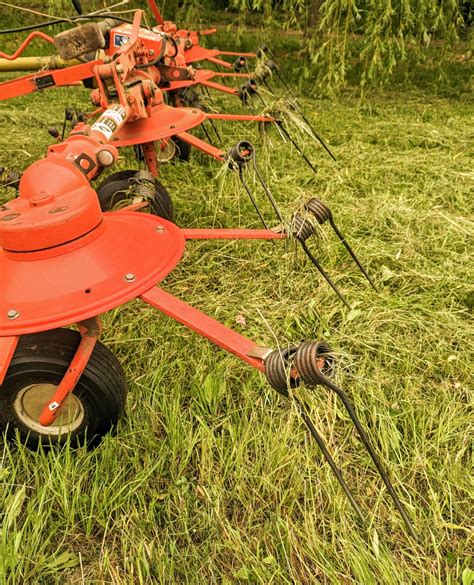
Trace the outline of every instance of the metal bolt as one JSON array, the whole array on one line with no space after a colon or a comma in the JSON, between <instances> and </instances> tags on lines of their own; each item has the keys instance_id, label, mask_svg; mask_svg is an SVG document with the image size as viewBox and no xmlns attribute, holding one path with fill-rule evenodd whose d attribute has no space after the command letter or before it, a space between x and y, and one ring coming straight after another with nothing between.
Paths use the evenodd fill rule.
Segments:
<instances>
[{"instance_id":1,"label":"metal bolt","mask_svg":"<svg viewBox=\"0 0 474 585\"><path fill-rule=\"evenodd\" d=\"M60 207L56 207L50 210L49 213L50 214L56 214L65 212L68 208L68 206L62 206Z\"/></svg>"},{"instance_id":2,"label":"metal bolt","mask_svg":"<svg viewBox=\"0 0 474 585\"><path fill-rule=\"evenodd\" d=\"M128 283L131 283L135 281L136 280L136 276L132 273L127 273L124 277L124 281Z\"/></svg>"},{"instance_id":3,"label":"metal bolt","mask_svg":"<svg viewBox=\"0 0 474 585\"><path fill-rule=\"evenodd\" d=\"M103 166L110 166L114 161L115 160L113 154L108 150L104 149L99 152L97 156L98 162Z\"/></svg>"},{"instance_id":4,"label":"metal bolt","mask_svg":"<svg viewBox=\"0 0 474 585\"><path fill-rule=\"evenodd\" d=\"M164 226L160 225L159 224L156 228L156 231L159 232L164 232L165 230Z\"/></svg>"},{"instance_id":5,"label":"metal bolt","mask_svg":"<svg viewBox=\"0 0 474 585\"><path fill-rule=\"evenodd\" d=\"M152 49L149 50L149 55L152 56L155 54L155 51Z\"/></svg>"},{"instance_id":6,"label":"metal bolt","mask_svg":"<svg viewBox=\"0 0 474 585\"><path fill-rule=\"evenodd\" d=\"M7 316L9 320L14 320L20 316L20 314L17 310L13 309L11 309L7 312Z\"/></svg>"},{"instance_id":7,"label":"metal bolt","mask_svg":"<svg viewBox=\"0 0 474 585\"><path fill-rule=\"evenodd\" d=\"M17 213L11 213L1 218L1 221L8 222L6 221L11 221L17 218L21 214Z\"/></svg>"}]
</instances>

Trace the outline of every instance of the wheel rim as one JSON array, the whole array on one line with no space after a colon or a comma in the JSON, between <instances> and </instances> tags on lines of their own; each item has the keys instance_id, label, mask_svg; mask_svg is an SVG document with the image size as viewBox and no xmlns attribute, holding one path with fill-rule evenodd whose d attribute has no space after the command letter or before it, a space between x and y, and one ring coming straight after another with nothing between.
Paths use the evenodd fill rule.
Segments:
<instances>
[{"instance_id":1,"label":"wheel rim","mask_svg":"<svg viewBox=\"0 0 474 585\"><path fill-rule=\"evenodd\" d=\"M56 436L74 431L82 424L85 415L82 403L78 397L72 393L66 399L61 407L60 411L55 420L50 426L44 426L40 424L39 419L40 414L44 406L52 399L57 388L56 385L48 383L39 383L30 385L22 389L17 395L13 405L13 408L19 420L30 429L44 435L52 435Z\"/></svg>"},{"instance_id":2,"label":"wheel rim","mask_svg":"<svg viewBox=\"0 0 474 585\"><path fill-rule=\"evenodd\" d=\"M163 163L170 162L174 157L176 153L176 146L173 140L169 140L165 143L161 142L158 146L156 150L158 162Z\"/></svg>"}]
</instances>

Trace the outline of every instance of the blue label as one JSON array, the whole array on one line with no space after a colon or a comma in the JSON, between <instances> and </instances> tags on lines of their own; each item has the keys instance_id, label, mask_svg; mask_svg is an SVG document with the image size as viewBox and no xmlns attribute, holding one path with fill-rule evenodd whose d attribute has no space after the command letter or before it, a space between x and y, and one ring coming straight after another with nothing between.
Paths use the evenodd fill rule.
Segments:
<instances>
[{"instance_id":1,"label":"blue label","mask_svg":"<svg viewBox=\"0 0 474 585\"><path fill-rule=\"evenodd\" d=\"M122 34L115 34L114 37L114 47L120 47L129 43L130 39L130 37L126 35Z\"/></svg>"}]
</instances>

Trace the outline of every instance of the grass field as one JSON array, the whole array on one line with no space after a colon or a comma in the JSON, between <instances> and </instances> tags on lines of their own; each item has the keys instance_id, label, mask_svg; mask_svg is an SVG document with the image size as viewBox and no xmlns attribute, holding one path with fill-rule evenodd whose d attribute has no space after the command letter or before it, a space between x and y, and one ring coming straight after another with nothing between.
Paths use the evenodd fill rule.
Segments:
<instances>
[{"instance_id":1,"label":"grass field","mask_svg":"<svg viewBox=\"0 0 474 585\"><path fill-rule=\"evenodd\" d=\"M266 346L324 337L340 355L337 381L348 391L415 525L420 542L411 541L341 404L324 389L301 391L312 403L312 416L367 516L367 528L361 527L314 442L310 440L291 401L277 397L260 374L148 307L135 301L104 316L103 342L121 358L129 383L128 411L117 432L92 451L65 448L36 453L3 442L0 473L0 581L7 584L180 583L359 583L363 584L472 583L472 390L469 386L472 360L472 220L472 184L473 104L462 94L444 97L420 90L386 91L361 102L349 92L337 101L303 100L312 121L331 145L338 159L334 164L319 147L307 140L304 147L319 169L316 178L292 148L273 131L265 138L249 125L220 125L227 147L246 137L256 143L261 168L287 217L312 195L330 204L336 220L380 287L379 295L371 290L334 236L326 227L314 243L320 258L355 308L348 312L293 243L189 243L183 262L165 281L164 288ZM184 226L260 226L256 214L234 175L222 171L219 164L195 153L190 163L163 166L161 179L174 197L177 224ZM87 91L70 88L0 103L0 165L23 169L43 154L51 140L46 128L60 124L65 106L87 107ZM131 153L124 152L118 168L135 165ZM239 109L231 100L219 101L222 107Z\"/></svg>"}]
</instances>

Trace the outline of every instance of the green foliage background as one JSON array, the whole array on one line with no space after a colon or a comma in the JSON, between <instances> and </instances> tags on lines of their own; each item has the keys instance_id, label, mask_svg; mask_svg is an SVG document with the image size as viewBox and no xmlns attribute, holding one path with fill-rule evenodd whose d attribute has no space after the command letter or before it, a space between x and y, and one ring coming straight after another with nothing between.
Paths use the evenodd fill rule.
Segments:
<instances>
[{"instance_id":1,"label":"green foliage background","mask_svg":"<svg viewBox=\"0 0 474 585\"><path fill-rule=\"evenodd\" d=\"M472 26L473 12L472 3L464 0L183 0L164 0L158 3L165 17L176 21L181 25L210 24L225 21L241 29L251 27L266 28L268 38L275 38L275 29L298 40L298 74L317 95L332 95L341 90L350 82L354 82L364 89L388 82L399 68L403 68L409 77L414 66L432 59L431 48L436 47L436 79L447 75L447 68L454 59L469 62L472 56ZM38 0L31 2L24 1L17 4L32 8L45 9L56 15L74 12L70 0ZM112 0L82 0L84 12L114 4ZM119 10L138 7L147 8L147 0L131 0Z\"/></svg>"}]
</instances>

